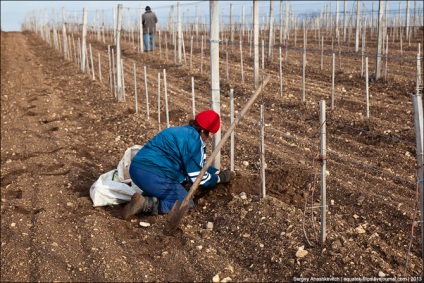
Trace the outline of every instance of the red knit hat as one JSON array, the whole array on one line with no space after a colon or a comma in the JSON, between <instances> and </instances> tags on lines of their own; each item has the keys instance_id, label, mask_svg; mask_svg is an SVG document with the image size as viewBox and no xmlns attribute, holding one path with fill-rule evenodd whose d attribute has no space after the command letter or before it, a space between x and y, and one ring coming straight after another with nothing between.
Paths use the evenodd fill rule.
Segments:
<instances>
[{"instance_id":1,"label":"red knit hat","mask_svg":"<svg viewBox=\"0 0 424 283\"><path fill-rule=\"evenodd\" d=\"M201 112L196 115L195 119L200 126L206 130L210 132L215 133L219 130L220 126L220 116L213 110L208 110Z\"/></svg>"}]
</instances>

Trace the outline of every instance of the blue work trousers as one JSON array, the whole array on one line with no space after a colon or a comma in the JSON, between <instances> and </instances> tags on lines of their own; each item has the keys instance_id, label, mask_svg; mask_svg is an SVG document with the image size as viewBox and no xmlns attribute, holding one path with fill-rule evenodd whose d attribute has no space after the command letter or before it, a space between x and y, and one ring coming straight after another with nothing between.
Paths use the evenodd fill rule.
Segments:
<instances>
[{"instance_id":1,"label":"blue work trousers","mask_svg":"<svg viewBox=\"0 0 424 283\"><path fill-rule=\"evenodd\" d=\"M145 51L149 51L149 36L150 38L150 51L154 51L154 45L155 47L154 40L154 33L148 33L143 35Z\"/></svg>"},{"instance_id":2,"label":"blue work trousers","mask_svg":"<svg viewBox=\"0 0 424 283\"><path fill-rule=\"evenodd\" d=\"M159 202L159 213L165 214L170 212L175 202L180 199L181 203L188 194L185 188L180 183L167 178L161 177L155 174L145 170L136 167L131 165L129 171L132 181L143 191L143 195L158 198ZM189 205L194 206L193 200L191 200Z\"/></svg>"}]
</instances>

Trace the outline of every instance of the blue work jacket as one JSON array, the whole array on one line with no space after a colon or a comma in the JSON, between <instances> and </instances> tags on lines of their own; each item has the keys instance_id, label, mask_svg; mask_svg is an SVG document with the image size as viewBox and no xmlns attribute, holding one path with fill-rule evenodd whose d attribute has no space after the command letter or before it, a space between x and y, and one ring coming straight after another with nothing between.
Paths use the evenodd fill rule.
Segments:
<instances>
[{"instance_id":1,"label":"blue work jacket","mask_svg":"<svg viewBox=\"0 0 424 283\"><path fill-rule=\"evenodd\" d=\"M159 176L179 182L188 181L194 182L204 166L206 161L205 144L196 130L190 125L167 128L159 133L143 146L131 161L132 166L151 172ZM202 178L200 185L205 186L211 186L216 184L218 180L218 175L214 174L218 169L210 166Z\"/></svg>"}]
</instances>

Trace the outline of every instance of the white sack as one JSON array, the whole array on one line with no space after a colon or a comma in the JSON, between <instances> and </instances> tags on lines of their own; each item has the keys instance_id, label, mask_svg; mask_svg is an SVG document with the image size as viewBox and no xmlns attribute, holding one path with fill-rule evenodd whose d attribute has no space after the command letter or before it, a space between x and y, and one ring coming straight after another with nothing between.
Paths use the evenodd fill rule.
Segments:
<instances>
[{"instance_id":1,"label":"white sack","mask_svg":"<svg viewBox=\"0 0 424 283\"><path fill-rule=\"evenodd\" d=\"M130 183L131 181L129 173L129 168L131 161L133 158L142 147L143 146L137 145L133 145L132 147L128 148L125 152L123 157L119 163L117 168L119 177L121 181L122 182L126 183Z\"/></svg>"},{"instance_id":2,"label":"white sack","mask_svg":"<svg viewBox=\"0 0 424 283\"><path fill-rule=\"evenodd\" d=\"M132 159L142 146L138 145L134 145L126 150L123 157L119 163L117 168L101 175L95 183L90 187L90 196L93 202L93 206L100 206L115 205L128 202L130 201L133 194L137 192L142 194L142 190L132 183L129 173L129 167Z\"/></svg>"},{"instance_id":3,"label":"white sack","mask_svg":"<svg viewBox=\"0 0 424 283\"><path fill-rule=\"evenodd\" d=\"M90 191L90 196L93 202L93 206L100 206L115 205L128 202L130 201L133 194L137 192L142 194L142 190L134 184L130 187L127 183L120 182L117 172L117 170L113 170L101 175L95 183L91 186Z\"/></svg>"}]
</instances>

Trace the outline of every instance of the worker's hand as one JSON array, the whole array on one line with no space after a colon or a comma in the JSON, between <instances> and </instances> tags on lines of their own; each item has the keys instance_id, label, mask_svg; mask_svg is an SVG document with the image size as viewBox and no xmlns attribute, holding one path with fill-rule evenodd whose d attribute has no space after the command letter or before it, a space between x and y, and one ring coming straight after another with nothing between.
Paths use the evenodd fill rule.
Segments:
<instances>
[{"instance_id":1,"label":"worker's hand","mask_svg":"<svg viewBox=\"0 0 424 283\"><path fill-rule=\"evenodd\" d=\"M222 170L224 171L220 171L218 175L219 179L219 183L226 183L230 182L230 170Z\"/></svg>"}]
</instances>

